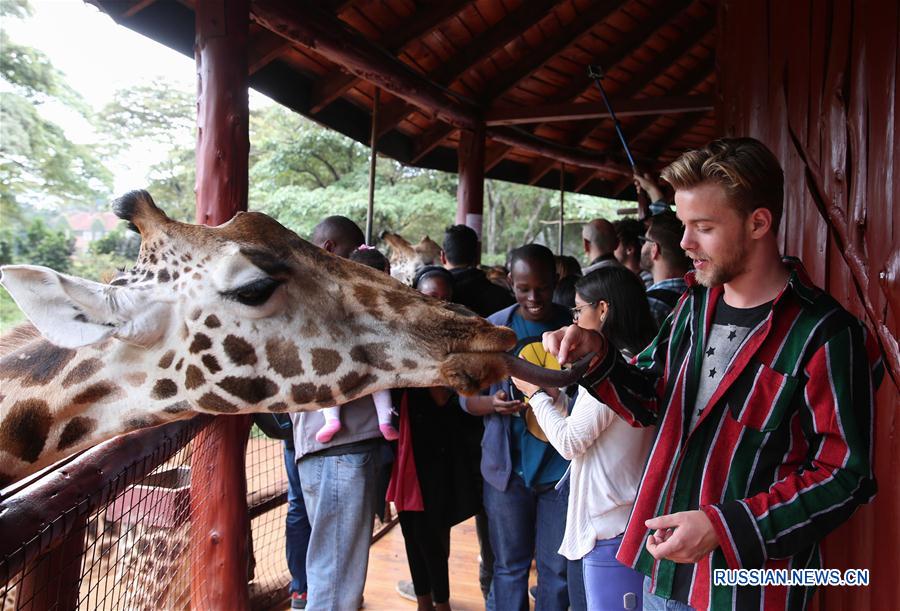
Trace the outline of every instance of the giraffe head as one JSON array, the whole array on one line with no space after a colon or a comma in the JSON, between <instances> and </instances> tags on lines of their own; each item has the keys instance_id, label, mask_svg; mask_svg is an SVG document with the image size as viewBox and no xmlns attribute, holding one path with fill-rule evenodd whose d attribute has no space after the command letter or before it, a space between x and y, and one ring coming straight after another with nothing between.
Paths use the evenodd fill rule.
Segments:
<instances>
[{"instance_id":1,"label":"giraffe head","mask_svg":"<svg viewBox=\"0 0 900 611\"><path fill-rule=\"evenodd\" d=\"M245 212L218 228L186 224L169 219L145 192L137 191L118 199L114 210L143 236L137 264L107 285L69 276L42 267L21 265L3 267L2 283L49 343L67 352L66 361L38 384L20 384L18 397L3 397L3 428L12 401L30 392L36 396L63 382L79 387L80 377L97 380L99 370L113 382L136 375L150 415L182 411L224 413L314 409L347 401L385 388L448 385L463 393L475 392L521 365L504 352L516 343L511 330L493 326L458 306L435 301L370 268L332 255L310 244L265 214ZM14 363L9 356L0 363L0 378L15 379L27 359L21 354ZM58 401L70 417L78 411L65 396ZM108 400L110 394L97 391L88 399ZM84 348L91 351L84 359L76 353ZM516 375L527 378L532 372L515 370Z\"/></svg>"},{"instance_id":2,"label":"giraffe head","mask_svg":"<svg viewBox=\"0 0 900 611\"><path fill-rule=\"evenodd\" d=\"M411 284L416 272L422 267L429 265L440 265L440 255L442 250L440 246L428 236L424 236L417 244L412 244L398 234L387 232L383 232L381 238L390 248L391 276L406 284Z\"/></svg>"}]
</instances>

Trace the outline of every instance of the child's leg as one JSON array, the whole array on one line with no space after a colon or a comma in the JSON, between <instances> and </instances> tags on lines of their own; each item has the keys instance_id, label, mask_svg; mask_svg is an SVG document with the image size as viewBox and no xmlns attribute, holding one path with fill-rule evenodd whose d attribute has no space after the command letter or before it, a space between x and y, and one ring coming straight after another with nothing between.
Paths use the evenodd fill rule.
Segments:
<instances>
[{"instance_id":1,"label":"child's leg","mask_svg":"<svg viewBox=\"0 0 900 611\"><path fill-rule=\"evenodd\" d=\"M391 401L390 392L386 390L374 392L372 396L375 404L380 430L385 439L392 441L399 438L399 433L394 427L391 422L393 411L393 407Z\"/></svg>"},{"instance_id":2,"label":"child's leg","mask_svg":"<svg viewBox=\"0 0 900 611\"><path fill-rule=\"evenodd\" d=\"M328 443L337 432L341 430L342 426L340 419L341 407L337 406L320 409L324 417L325 423L316 434L316 440L320 443Z\"/></svg>"}]
</instances>

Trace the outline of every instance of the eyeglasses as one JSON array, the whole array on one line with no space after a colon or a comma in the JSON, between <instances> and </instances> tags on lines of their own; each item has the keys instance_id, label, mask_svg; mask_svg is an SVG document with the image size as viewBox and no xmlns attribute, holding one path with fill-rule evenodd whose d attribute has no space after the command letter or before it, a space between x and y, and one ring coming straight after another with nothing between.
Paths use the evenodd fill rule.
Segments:
<instances>
[{"instance_id":1,"label":"eyeglasses","mask_svg":"<svg viewBox=\"0 0 900 611\"><path fill-rule=\"evenodd\" d=\"M587 303L583 305L570 308L571 315L572 313L573 322L577 322L583 309L595 306L600 301L594 301L596 302Z\"/></svg>"}]
</instances>

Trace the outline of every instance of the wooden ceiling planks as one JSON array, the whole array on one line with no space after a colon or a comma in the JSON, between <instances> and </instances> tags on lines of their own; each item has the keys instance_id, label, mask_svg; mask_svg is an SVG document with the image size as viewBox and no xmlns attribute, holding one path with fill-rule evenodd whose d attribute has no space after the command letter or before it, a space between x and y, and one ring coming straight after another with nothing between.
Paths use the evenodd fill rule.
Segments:
<instances>
[{"instance_id":1,"label":"wooden ceiling planks","mask_svg":"<svg viewBox=\"0 0 900 611\"><path fill-rule=\"evenodd\" d=\"M458 143L457 129L502 107L551 108L550 104L602 104L586 74L587 63L600 63L608 71L603 84L626 107L647 97L658 98L662 116L622 117L625 127L634 131L637 152L643 157L667 155L682 143L705 137L718 126L704 111L678 115L664 100L678 91L710 93L716 85L709 79L684 85L699 61L707 61L714 43L712 22L718 0L386 0L377 1L327 0L304 6L285 0L258 0L250 7L265 6L270 11L312 11L330 16L332 42L346 36L381 57L390 58L406 67L404 79L415 95L399 98L391 87L383 89L379 132L390 154L402 162L455 171L452 154ZM248 60L252 84L265 83L263 91L304 114L364 142L375 88L386 84L334 52L261 30L256 18ZM559 156L588 163L582 170L572 166L567 184L599 194L610 188L618 175L602 169L605 150L618 153L609 121L552 115L547 121L528 124L529 129L487 128L486 162L490 175L545 184L547 171L556 173ZM183 2L187 13L157 3L131 3L124 7L114 0L90 0L125 24L159 39L167 37L164 16L191 14L192 0ZM184 40L172 45L186 53L191 46L184 31L179 31Z\"/></svg>"}]
</instances>

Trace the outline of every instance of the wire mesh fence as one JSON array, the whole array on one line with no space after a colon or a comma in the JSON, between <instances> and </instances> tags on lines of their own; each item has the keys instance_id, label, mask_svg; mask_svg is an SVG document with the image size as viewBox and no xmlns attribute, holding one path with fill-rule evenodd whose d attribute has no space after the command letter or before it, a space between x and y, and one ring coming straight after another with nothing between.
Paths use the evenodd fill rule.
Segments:
<instances>
[{"instance_id":1,"label":"wire mesh fence","mask_svg":"<svg viewBox=\"0 0 900 611\"><path fill-rule=\"evenodd\" d=\"M216 580L216 571L206 569L192 543L198 518L221 500L205 498L195 491L206 489L201 478L218 476L202 463L216 439L207 433L211 418L203 417L121 437L102 445L20 487L5 489L0 507L0 611L44 609L173 609L204 608L196 592L197 580ZM247 530L247 580L252 608L269 608L287 599L290 577L285 558L285 523L288 484L282 442L267 438L254 426L247 442L245 469L250 526ZM374 540L395 522L387 518L384 523L376 519Z\"/></svg>"}]
</instances>

